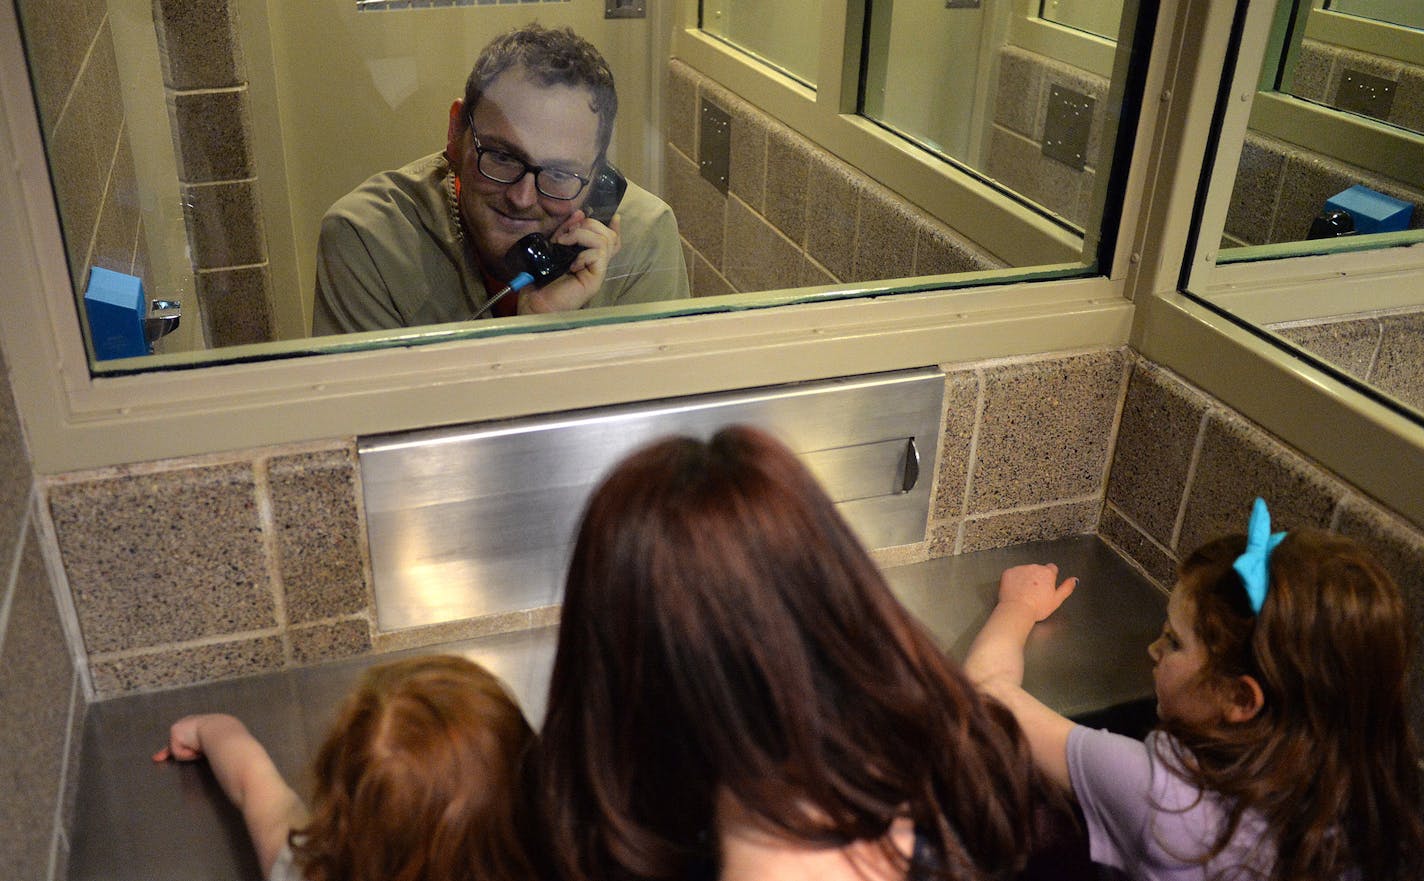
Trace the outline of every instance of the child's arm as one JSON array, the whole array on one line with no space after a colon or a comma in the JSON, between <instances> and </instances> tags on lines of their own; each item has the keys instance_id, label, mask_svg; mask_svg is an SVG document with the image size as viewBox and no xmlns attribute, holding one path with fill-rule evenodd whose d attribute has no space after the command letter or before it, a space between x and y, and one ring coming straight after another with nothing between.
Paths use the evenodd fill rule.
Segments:
<instances>
[{"instance_id":1,"label":"child's arm","mask_svg":"<svg viewBox=\"0 0 1424 881\"><path fill-rule=\"evenodd\" d=\"M1067 763L1067 740L1074 723L1039 702L1022 688L1025 643L1034 625L1051 615L1077 586L1076 577L1057 584L1057 565L1020 565L1007 570L1001 576L998 603L971 646L964 664L965 673L986 693L994 697L1010 709L1024 731L1036 762L1046 775L1067 789L1071 789Z\"/></svg>"},{"instance_id":2,"label":"child's arm","mask_svg":"<svg viewBox=\"0 0 1424 881\"><path fill-rule=\"evenodd\" d=\"M304 825L307 819L306 808L278 771L266 750L236 717L224 714L202 714L182 718L171 725L169 745L154 754L154 761L191 761L205 755L225 794L241 812L259 859L262 873L265 878L287 841L290 830Z\"/></svg>"}]
</instances>

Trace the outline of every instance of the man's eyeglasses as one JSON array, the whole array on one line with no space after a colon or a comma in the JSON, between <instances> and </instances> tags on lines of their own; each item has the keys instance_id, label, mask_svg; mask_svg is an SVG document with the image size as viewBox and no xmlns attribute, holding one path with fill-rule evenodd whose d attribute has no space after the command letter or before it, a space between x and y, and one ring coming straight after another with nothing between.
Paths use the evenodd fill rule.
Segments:
<instances>
[{"instance_id":1,"label":"man's eyeglasses","mask_svg":"<svg viewBox=\"0 0 1424 881\"><path fill-rule=\"evenodd\" d=\"M527 174L533 173L537 191L545 197L558 200L571 200L577 197L589 183L589 178L568 170L532 165L514 155L502 150L482 146L471 125L470 129L474 148L477 153L477 169L484 177L502 184L515 184Z\"/></svg>"}]
</instances>

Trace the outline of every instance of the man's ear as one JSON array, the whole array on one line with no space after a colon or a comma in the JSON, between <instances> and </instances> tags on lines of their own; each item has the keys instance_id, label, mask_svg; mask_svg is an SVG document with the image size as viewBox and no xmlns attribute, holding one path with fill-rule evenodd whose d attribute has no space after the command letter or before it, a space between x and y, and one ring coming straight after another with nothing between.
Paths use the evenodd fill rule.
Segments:
<instances>
[{"instance_id":1,"label":"man's ear","mask_svg":"<svg viewBox=\"0 0 1424 881\"><path fill-rule=\"evenodd\" d=\"M1224 714L1225 721L1232 724L1244 723L1255 718L1264 706L1264 693L1258 681L1252 676L1243 674L1228 683L1226 687Z\"/></svg>"},{"instance_id":2,"label":"man's ear","mask_svg":"<svg viewBox=\"0 0 1424 881\"><path fill-rule=\"evenodd\" d=\"M463 151L462 139L466 128L463 110L463 100L456 98L450 106L447 133L447 143L445 153L447 159L458 172L458 163Z\"/></svg>"}]
</instances>

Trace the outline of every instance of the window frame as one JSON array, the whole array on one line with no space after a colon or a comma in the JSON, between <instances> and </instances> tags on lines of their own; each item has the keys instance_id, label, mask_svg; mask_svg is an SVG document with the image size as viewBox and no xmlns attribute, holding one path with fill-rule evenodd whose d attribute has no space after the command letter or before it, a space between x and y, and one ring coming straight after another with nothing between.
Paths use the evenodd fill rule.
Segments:
<instances>
[{"instance_id":1,"label":"window frame","mask_svg":"<svg viewBox=\"0 0 1424 881\"><path fill-rule=\"evenodd\" d=\"M1399 474L1424 473L1424 419L1406 418L1395 405L1380 402L1378 393L1316 360L1291 343L1249 322L1273 322L1306 316L1321 304L1338 299L1341 289L1372 292L1365 309L1399 305L1408 292L1424 289L1424 246L1293 256L1261 262L1216 265L1216 256L1271 29L1274 5L1235 0L1217 5L1239 9L1240 48L1230 80L1221 80L1210 130L1217 149L1202 153L1204 164L1190 212L1179 212L1165 227L1163 240L1183 242L1182 274L1175 284L1158 283L1156 295L1140 303L1132 343L1146 356L1176 371L1368 494L1417 523L1424 523L1424 497ZM1223 303L1244 315L1226 312Z\"/></svg>"}]
</instances>

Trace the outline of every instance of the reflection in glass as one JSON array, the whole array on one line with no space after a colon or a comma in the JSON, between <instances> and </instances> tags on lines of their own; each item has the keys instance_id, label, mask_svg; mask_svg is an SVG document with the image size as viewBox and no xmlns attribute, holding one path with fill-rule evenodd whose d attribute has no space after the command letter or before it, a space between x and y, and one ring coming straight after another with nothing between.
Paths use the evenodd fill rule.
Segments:
<instances>
[{"instance_id":1,"label":"reflection in glass","mask_svg":"<svg viewBox=\"0 0 1424 881\"><path fill-rule=\"evenodd\" d=\"M1122 12L1122 0L1040 0L1040 15L1045 20L1108 39L1116 39Z\"/></svg>"},{"instance_id":2,"label":"reflection in glass","mask_svg":"<svg viewBox=\"0 0 1424 881\"><path fill-rule=\"evenodd\" d=\"M953 159L1034 202L1036 206L1080 229L1089 223L1097 170L1107 170L1101 153L1111 82L1106 73L1079 66L1071 48L1066 57L1020 46L1006 36L1008 5L971 3L915 4L870 2L861 113L899 135ZM1119 3L1081 5L1084 16L1103 23L1102 28L1116 37L1123 6Z\"/></svg>"},{"instance_id":3,"label":"reflection in glass","mask_svg":"<svg viewBox=\"0 0 1424 881\"><path fill-rule=\"evenodd\" d=\"M365 329L365 323L326 325L317 322L318 235L327 212L373 177L464 150L450 143L451 107L489 36L538 13L552 27L566 7L453 4L358 11L354 4L330 4L319 11L252 0L219 0L195 16L184 0L96 0L61 27L40 0L17 2L70 268L80 298L94 266L143 279L147 301L182 301L179 330L155 345L156 358L94 363L95 372L220 362L213 350L243 346L230 357L311 351L308 334ZM933 33L913 4L869 4L873 32L863 53L845 48L867 38L856 15L828 52L816 0L787 4L740 0L702 8L703 27L810 83L830 56L838 59L837 82L874 81L865 110L895 134L872 129L882 155L900 159L906 134L931 150L926 158L960 189L893 190L875 172L849 164L834 135L816 142L676 57L654 65L628 46L656 43L647 29L630 38L627 22L584 24L584 37L605 50L622 98L607 154L635 187L652 183L675 214L680 240L670 265L629 269L687 277L694 298L773 291L776 296L734 302L756 306L876 293L920 287L976 284L1033 266L1040 275L1090 272L1083 250L1110 165L1112 86L1108 73L1077 57L1074 42L1051 48L1014 42L1008 16L1025 16L1021 6L983 3L980 10L936 7ZM468 311L399 317L398 325L440 324L418 341L523 331L530 322L470 321ZM692 299L538 325L542 328L723 309ZM547 165L592 177L589 157L546 153L531 144L494 145L529 166ZM398 272L385 282L406 293L432 273ZM964 35L966 65L938 39ZM410 345L407 333L362 344ZM391 240L384 246L409 256L419 251ZM651 128L663 105L664 130Z\"/></svg>"},{"instance_id":4,"label":"reflection in glass","mask_svg":"<svg viewBox=\"0 0 1424 881\"><path fill-rule=\"evenodd\" d=\"M871 2L866 84L861 113L930 148L977 167L980 163L970 147L981 139L974 137L976 97L980 89L981 54L992 59L994 48L986 38L986 11L978 4L950 7L937 4L899 4Z\"/></svg>"},{"instance_id":5,"label":"reflection in glass","mask_svg":"<svg viewBox=\"0 0 1424 881\"><path fill-rule=\"evenodd\" d=\"M1356 313L1349 313L1267 324L1267 329L1335 366L1348 375L1424 414L1424 315L1424 302L1416 306Z\"/></svg>"},{"instance_id":6,"label":"reflection in glass","mask_svg":"<svg viewBox=\"0 0 1424 881\"><path fill-rule=\"evenodd\" d=\"M1273 65L1275 54L1268 55L1262 83L1272 83L1282 93L1417 132L1424 132L1424 47L1424 5L1410 0L1411 13L1401 4L1376 3L1332 4L1326 9L1300 9L1292 27L1280 30L1278 51L1280 66ZM1367 16L1371 21L1350 23L1335 11Z\"/></svg>"},{"instance_id":7,"label":"reflection in glass","mask_svg":"<svg viewBox=\"0 0 1424 881\"><path fill-rule=\"evenodd\" d=\"M1325 8L1336 11L1382 22L1417 28L1424 28L1424 5L1415 0L1328 0Z\"/></svg>"},{"instance_id":8,"label":"reflection in glass","mask_svg":"<svg viewBox=\"0 0 1424 881\"><path fill-rule=\"evenodd\" d=\"M1416 133L1424 131L1424 67L1378 53L1383 46L1324 42L1302 36L1323 31L1345 41L1358 31L1332 31L1317 23L1321 10L1311 9L1304 27L1277 27L1275 51L1268 51L1261 82L1280 86L1257 94L1227 217L1221 261L1258 256L1242 248L1373 232L1388 232L1424 227L1424 138ZM1424 48L1424 31L1413 35Z\"/></svg>"},{"instance_id":9,"label":"reflection in glass","mask_svg":"<svg viewBox=\"0 0 1424 881\"><path fill-rule=\"evenodd\" d=\"M1409 275L1424 241L1424 82L1424 67L1412 61L1424 47L1424 32L1390 27L1390 39L1381 41L1376 25L1339 27L1338 17L1304 0L1282 0L1265 58L1231 192L1217 264L1237 264L1237 272L1194 283L1192 289L1336 368L1339 372L1424 414L1424 287ZM1268 274L1253 261L1360 250L1337 286L1294 296L1266 285L1254 290ZM1347 276L1364 274L1387 261L1391 272L1369 282L1345 283ZM1385 4L1375 4L1375 13L1386 15ZM1347 4L1331 3L1329 9L1338 11Z\"/></svg>"},{"instance_id":10,"label":"reflection in glass","mask_svg":"<svg viewBox=\"0 0 1424 881\"><path fill-rule=\"evenodd\" d=\"M821 0L703 0L700 9L700 26L703 31L718 37L813 88L816 84L819 33L817 25L821 20Z\"/></svg>"},{"instance_id":11,"label":"reflection in glass","mask_svg":"<svg viewBox=\"0 0 1424 881\"><path fill-rule=\"evenodd\" d=\"M530 23L496 35L477 57L462 97L451 103L444 149L373 176L339 199L323 217L317 249L317 280L312 322L313 336L415 327L494 317L577 312L582 309L684 299L690 294L675 218L663 200L626 179L605 159L617 115L616 87L610 68L594 46L571 30Z\"/></svg>"}]
</instances>

